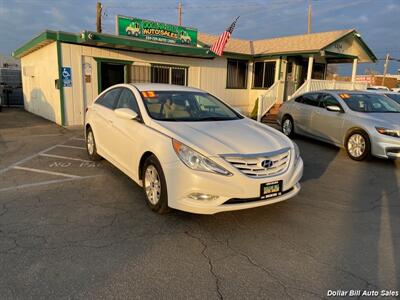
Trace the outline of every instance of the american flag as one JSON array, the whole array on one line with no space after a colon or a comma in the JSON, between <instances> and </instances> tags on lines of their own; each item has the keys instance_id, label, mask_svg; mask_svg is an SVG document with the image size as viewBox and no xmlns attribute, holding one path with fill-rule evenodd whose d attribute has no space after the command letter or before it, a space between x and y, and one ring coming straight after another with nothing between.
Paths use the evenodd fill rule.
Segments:
<instances>
[{"instance_id":1,"label":"american flag","mask_svg":"<svg viewBox=\"0 0 400 300\"><path fill-rule=\"evenodd\" d=\"M226 45L235 27L236 23L239 18L238 16L231 25L219 36L218 40L214 43L210 49L210 50L216 54L216 55L221 56Z\"/></svg>"}]
</instances>

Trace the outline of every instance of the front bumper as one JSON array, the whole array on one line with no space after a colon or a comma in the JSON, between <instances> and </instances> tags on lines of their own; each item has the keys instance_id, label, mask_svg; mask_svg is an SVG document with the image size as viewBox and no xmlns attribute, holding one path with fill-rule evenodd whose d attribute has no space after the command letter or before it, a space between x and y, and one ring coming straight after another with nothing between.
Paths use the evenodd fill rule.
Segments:
<instances>
[{"instance_id":1,"label":"front bumper","mask_svg":"<svg viewBox=\"0 0 400 300\"><path fill-rule=\"evenodd\" d=\"M376 133L371 139L371 145L372 155L383 158L392 159L396 159L400 158L400 138L388 136L382 134Z\"/></svg>"},{"instance_id":2,"label":"front bumper","mask_svg":"<svg viewBox=\"0 0 400 300\"><path fill-rule=\"evenodd\" d=\"M286 200L295 196L300 190L300 180L303 174L303 162L300 157L295 165L292 161L287 171L280 175L271 177L261 178L252 178L245 175L238 171L232 172L234 176L224 176L211 173L191 170L180 161L174 162L163 167L164 173L166 178L168 191L168 205L172 208L198 214L214 214L220 212L244 209L267 205ZM260 184L272 181L283 180L283 191L282 195L276 197L265 199L260 199ZM214 200L195 200L188 197L191 193L202 193L219 196Z\"/></svg>"}]
</instances>

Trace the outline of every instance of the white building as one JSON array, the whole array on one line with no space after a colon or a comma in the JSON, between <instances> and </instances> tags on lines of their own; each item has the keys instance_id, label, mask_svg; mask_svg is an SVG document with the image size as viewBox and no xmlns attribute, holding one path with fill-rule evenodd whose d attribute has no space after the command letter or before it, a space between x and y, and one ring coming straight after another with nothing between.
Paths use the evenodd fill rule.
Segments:
<instances>
[{"instance_id":1,"label":"white building","mask_svg":"<svg viewBox=\"0 0 400 300\"><path fill-rule=\"evenodd\" d=\"M84 31L78 34L50 31L45 31L14 51L13 56L21 59L24 100L26 110L62 125L83 125L85 108L103 90L113 84L124 82L157 82L187 85L203 89L225 100L246 114L250 114L254 107L256 99L263 99L258 111L260 115L265 113L275 104L287 100L291 95L302 91L323 88L354 88L357 63L377 61L375 56L356 31L353 29L291 36L251 41L231 38L227 44L223 56L217 57L208 49L219 37L199 32L195 46L162 43L136 38ZM342 83L325 80L327 66L331 63L353 63L353 82Z\"/></svg>"}]
</instances>

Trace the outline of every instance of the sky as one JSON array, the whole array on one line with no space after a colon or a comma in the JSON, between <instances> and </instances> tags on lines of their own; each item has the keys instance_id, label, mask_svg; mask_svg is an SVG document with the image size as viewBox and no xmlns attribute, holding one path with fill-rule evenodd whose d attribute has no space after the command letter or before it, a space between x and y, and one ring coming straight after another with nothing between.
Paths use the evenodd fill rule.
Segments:
<instances>
[{"instance_id":1,"label":"sky","mask_svg":"<svg viewBox=\"0 0 400 300\"><path fill-rule=\"evenodd\" d=\"M301 34L307 32L307 9L310 1L313 8L312 31L317 32L355 28L380 60L375 64L361 64L358 69L358 74L363 74L368 67L381 73L383 69L383 59L388 52L392 58L400 59L400 0L252 0L248 1L230 0L183 0L183 25L194 27L203 32L219 34L233 21L235 17L241 15L232 37L247 39L260 39L288 35ZM96 0L71 0L67 1L51 0L0 0L0 53L7 55L38 34L46 29L67 31L76 33L85 30L95 30ZM115 18L117 14L155 20L163 22L176 24L178 20L177 6L179 0L133 0L127 1L108 0L102 2L104 8L103 13L103 32L114 33L115 29ZM400 66L400 62L390 60L389 67L389 73L396 73ZM347 76L350 71L350 67L342 67L339 72Z\"/></svg>"}]
</instances>

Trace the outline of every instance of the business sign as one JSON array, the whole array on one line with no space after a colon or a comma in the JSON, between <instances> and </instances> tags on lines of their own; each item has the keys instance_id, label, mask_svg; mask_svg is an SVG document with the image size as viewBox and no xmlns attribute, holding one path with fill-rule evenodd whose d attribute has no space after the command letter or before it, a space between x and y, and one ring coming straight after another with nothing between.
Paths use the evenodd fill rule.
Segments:
<instances>
[{"instance_id":1,"label":"business sign","mask_svg":"<svg viewBox=\"0 0 400 300\"><path fill-rule=\"evenodd\" d=\"M117 25L116 23L117 34L123 36L128 36L136 38L172 44L176 44L197 46L197 29L180 26L158 22L135 18L121 16L117 16Z\"/></svg>"},{"instance_id":2,"label":"business sign","mask_svg":"<svg viewBox=\"0 0 400 300\"><path fill-rule=\"evenodd\" d=\"M62 67L61 69L62 81L63 87L70 87L72 86L72 82L71 69L70 67Z\"/></svg>"}]
</instances>

